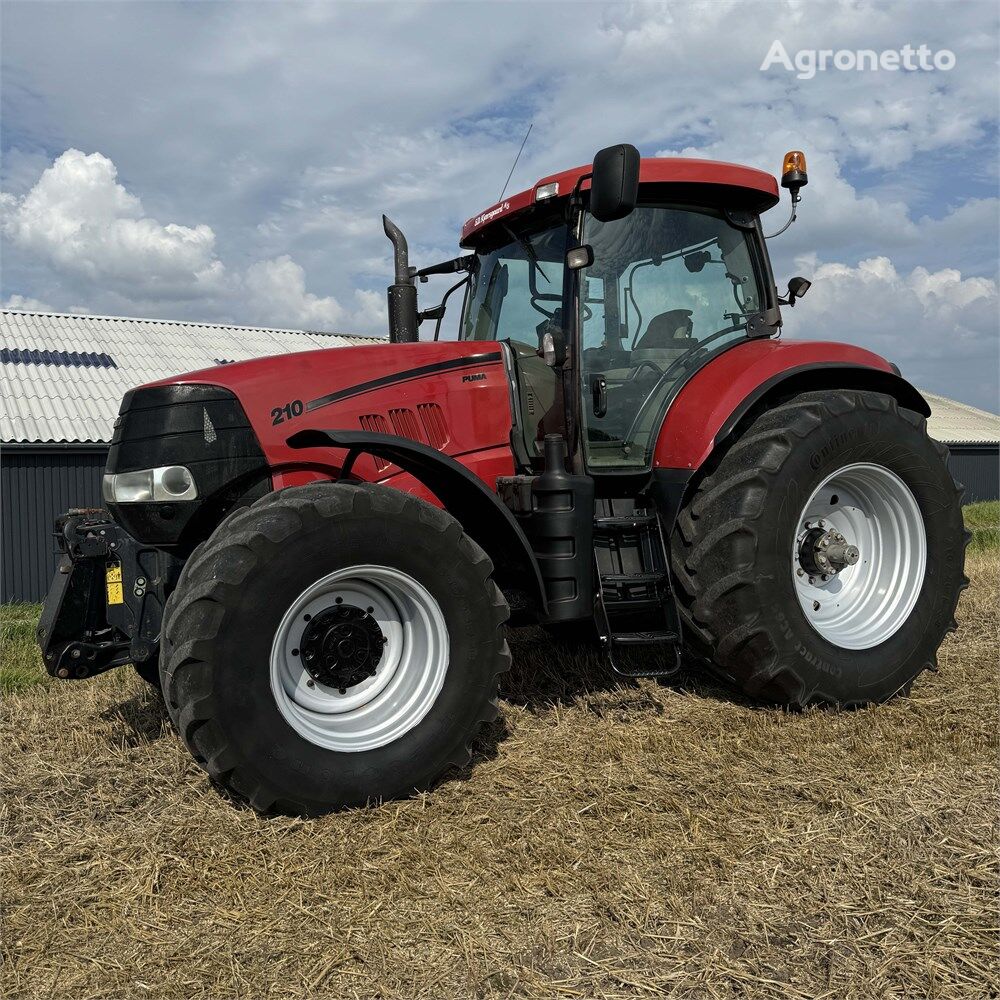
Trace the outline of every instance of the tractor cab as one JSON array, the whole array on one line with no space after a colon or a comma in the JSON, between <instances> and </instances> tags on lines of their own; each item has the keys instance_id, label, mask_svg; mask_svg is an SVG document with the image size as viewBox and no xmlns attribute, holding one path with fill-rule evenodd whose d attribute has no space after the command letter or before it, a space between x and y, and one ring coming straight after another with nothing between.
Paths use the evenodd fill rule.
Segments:
<instances>
[{"instance_id":1,"label":"tractor cab","mask_svg":"<svg viewBox=\"0 0 1000 1000\"><path fill-rule=\"evenodd\" d=\"M747 167L688 158L641 158L633 146L619 146L600 151L593 164L548 177L470 219L462 230L462 245L473 253L459 260L469 273L458 336L465 341L500 341L508 345L514 376L515 419L514 446L519 465L526 471L541 467L544 436L555 432L565 437L573 470L595 476L648 474L665 412L683 384L711 358L746 339L776 336L780 323L778 300L759 221L760 214L778 203L778 187L772 175Z\"/></svg>"}]
</instances>

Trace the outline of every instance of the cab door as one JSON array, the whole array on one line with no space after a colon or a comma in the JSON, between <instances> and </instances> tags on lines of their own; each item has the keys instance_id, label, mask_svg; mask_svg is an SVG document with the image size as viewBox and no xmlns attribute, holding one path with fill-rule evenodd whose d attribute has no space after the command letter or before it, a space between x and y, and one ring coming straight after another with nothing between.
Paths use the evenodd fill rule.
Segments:
<instances>
[{"instance_id":1,"label":"cab door","mask_svg":"<svg viewBox=\"0 0 1000 1000\"><path fill-rule=\"evenodd\" d=\"M584 239L593 249L594 263L581 274L589 293L581 298L582 366L580 371L586 467L590 473L643 472L650 468L653 447L667 407L694 370L709 357L763 331L764 285L748 231L734 226L721 211L693 205L641 205L624 218L603 224L586 216Z\"/></svg>"}]
</instances>

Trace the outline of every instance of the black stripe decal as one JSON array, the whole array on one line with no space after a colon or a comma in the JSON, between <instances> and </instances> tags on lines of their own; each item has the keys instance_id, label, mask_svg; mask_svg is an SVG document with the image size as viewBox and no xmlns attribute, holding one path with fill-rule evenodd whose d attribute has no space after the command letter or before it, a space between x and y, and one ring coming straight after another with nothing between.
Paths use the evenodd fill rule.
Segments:
<instances>
[{"instance_id":1,"label":"black stripe decal","mask_svg":"<svg viewBox=\"0 0 1000 1000\"><path fill-rule=\"evenodd\" d=\"M502 361L502 353L497 351L456 358L402 371L366 382L357 384L317 398L306 403L306 410L310 411L361 394L396 383L409 380L433 373L476 366L486 363Z\"/></svg>"}]
</instances>

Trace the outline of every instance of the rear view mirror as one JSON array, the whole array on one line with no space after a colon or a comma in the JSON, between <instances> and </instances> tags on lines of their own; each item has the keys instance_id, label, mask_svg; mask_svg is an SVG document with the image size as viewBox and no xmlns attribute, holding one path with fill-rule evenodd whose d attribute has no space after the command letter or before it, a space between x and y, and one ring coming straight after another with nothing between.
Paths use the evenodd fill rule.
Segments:
<instances>
[{"instance_id":1,"label":"rear view mirror","mask_svg":"<svg viewBox=\"0 0 1000 1000\"><path fill-rule=\"evenodd\" d=\"M567 355L565 335L560 323L553 318L544 321L537 326L536 330L539 340L538 356L542 358L549 367L558 368L562 367L566 360Z\"/></svg>"},{"instance_id":2,"label":"rear view mirror","mask_svg":"<svg viewBox=\"0 0 1000 1000\"><path fill-rule=\"evenodd\" d=\"M622 218L631 213L636 205L638 197L640 155L636 147L629 144L621 144L601 149L594 157L591 182L590 211L594 218L603 223Z\"/></svg>"},{"instance_id":3,"label":"rear view mirror","mask_svg":"<svg viewBox=\"0 0 1000 1000\"><path fill-rule=\"evenodd\" d=\"M567 251L565 260L566 266L569 270L579 270L593 265L594 261L594 256L593 249L589 244L585 244Z\"/></svg>"}]
</instances>

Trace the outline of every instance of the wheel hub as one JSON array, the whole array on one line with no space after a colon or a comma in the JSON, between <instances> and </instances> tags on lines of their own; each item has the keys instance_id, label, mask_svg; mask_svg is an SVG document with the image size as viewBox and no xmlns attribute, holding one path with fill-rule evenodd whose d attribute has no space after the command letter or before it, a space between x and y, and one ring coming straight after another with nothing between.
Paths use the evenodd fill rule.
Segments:
<instances>
[{"instance_id":1,"label":"wheel hub","mask_svg":"<svg viewBox=\"0 0 1000 1000\"><path fill-rule=\"evenodd\" d=\"M821 577L824 581L837 574L848 566L854 565L860 560L860 551L857 546L848 543L844 535L832 527L827 529L824 523L820 522L815 526L809 526L807 521L807 529L800 542L798 556L801 567L810 578Z\"/></svg>"},{"instance_id":2,"label":"wheel hub","mask_svg":"<svg viewBox=\"0 0 1000 1000\"><path fill-rule=\"evenodd\" d=\"M375 675L386 640L377 622L368 611L350 604L340 603L311 617L302 637L300 651L303 664L314 681L345 693L350 688Z\"/></svg>"},{"instance_id":3,"label":"wheel hub","mask_svg":"<svg viewBox=\"0 0 1000 1000\"><path fill-rule=\"evenodd\" d=\"M854 463L837 469L818 484L800 512L796 533L790 547L792 582L805 619L821 636L840 649L866 650L876 647L898 631L907 620L922 592L927 562L927 541L922 512L911 490L903 480L887 467L871 463Z\"/></svg>"}]
</instances>

